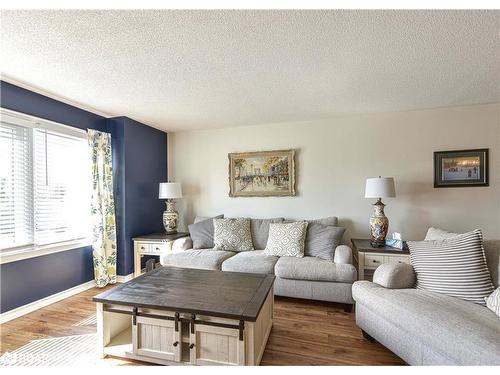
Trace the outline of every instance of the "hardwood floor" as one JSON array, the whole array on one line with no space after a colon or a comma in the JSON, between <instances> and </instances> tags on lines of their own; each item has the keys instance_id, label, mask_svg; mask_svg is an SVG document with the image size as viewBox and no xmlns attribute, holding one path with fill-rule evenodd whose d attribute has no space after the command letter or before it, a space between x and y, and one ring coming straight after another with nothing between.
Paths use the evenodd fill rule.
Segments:
<instances>
[{"instance_id":1,"label":"hardwood floor","mask_svg":"<svg viewBox=\"0 0 500 375\"><path fill-rule=\"evenodd\" d=\"M355 324L354 312L345 313L342 305L276 297L275 306L275 321L266 348L261 365L404 365L402 360L378 343L372 343L363 338L361 331ZM1 354L15 350L35 340L80 335L94 334L96 329L95 322L95 305L90 299L103 290L94 288L1 325L0 330L1 335L0 348ZM114 358L104 358L101 363L109 365L136 365L141 363Z\"/></svg>"}]
</instances>

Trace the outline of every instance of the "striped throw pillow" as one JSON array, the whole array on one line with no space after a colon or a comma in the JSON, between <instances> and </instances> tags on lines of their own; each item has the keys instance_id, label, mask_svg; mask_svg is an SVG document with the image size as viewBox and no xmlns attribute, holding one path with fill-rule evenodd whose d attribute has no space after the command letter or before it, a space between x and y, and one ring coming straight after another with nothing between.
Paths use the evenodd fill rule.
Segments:
<instances>
[{"instance_id":1,"label":"striped throw pillow","mask_svg":"<svg viewBox=\"0 0 500 375\"><path fill-rule=\"evenodd\" d=\"M485 305L484 298L489 296L494 289L486 263L482 241L482 234L480 230L476 230L443 240L423 241L407 241L410 252L410 260L417 276L417 288L441 293L479 304Z\"/></svg>"}]
</instances>

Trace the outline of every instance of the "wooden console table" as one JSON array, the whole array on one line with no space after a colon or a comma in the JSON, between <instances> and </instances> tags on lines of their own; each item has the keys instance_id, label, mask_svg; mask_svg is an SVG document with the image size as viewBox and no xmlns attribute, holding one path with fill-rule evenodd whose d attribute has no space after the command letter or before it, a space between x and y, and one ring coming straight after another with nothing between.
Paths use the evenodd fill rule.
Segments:
<instances>
[{"instance_id":1,"label":"wooden console table","mask_svg":"<svg viewBox=\"0 0 500 375\"><path fill-rule=\"evenodd\" d=\"M168 267L160 267L92 298L97 307L97 332L99 349L103 356L110 355L160 364L227 365L259 365L272 327L274 299L273 290L274 276L270 275L214 271Z\"/></svg>"}]
</instances>

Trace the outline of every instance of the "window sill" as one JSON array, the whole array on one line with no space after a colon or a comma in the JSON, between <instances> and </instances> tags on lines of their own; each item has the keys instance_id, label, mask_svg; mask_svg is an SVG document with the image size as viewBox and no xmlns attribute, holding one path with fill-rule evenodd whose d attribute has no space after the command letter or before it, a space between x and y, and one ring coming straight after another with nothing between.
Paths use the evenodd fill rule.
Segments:
<instances>
[{"instance_id":1,"label":"window sill","mask_svg":"<svg viewBox=\"0 0 500 375\"><path fill-rule=\"evenodd\" d=\"M78 240L74 240L40 246L29 246L2 250L0 253L0 264L3 264L17 261L46 255L75 249L92 245L90 239L80 239Z\"/></svg>"}]
</instances>

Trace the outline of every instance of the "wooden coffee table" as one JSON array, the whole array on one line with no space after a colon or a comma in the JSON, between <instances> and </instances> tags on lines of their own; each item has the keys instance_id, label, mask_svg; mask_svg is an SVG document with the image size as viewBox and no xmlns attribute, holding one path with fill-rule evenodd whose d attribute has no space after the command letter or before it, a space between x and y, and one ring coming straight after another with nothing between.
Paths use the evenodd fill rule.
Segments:
<instances>
[{"instance_id":1,"label":"wooden coffee table","mask_svg":"<svg viewBox=\"0 0 500 375\"><path fill-rule=\"evenodd\" d=\"M99 349L103 356L109 355L162 364L225 365L258 365L262 357L272 325L274 300L273 289L274 276L267 275L162 267L142 275L128 282L94 297L97 307L97 326Z\"/></svg>"}]
</instances>

